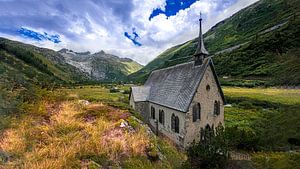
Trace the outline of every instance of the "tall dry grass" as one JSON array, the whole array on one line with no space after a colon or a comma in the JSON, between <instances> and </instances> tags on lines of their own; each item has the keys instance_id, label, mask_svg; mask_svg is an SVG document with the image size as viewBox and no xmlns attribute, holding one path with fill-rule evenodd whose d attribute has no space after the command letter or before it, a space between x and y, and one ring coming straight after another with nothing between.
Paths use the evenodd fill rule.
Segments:
<instances>
[{"instance_id":1,"label":"tall dry grass","mask_svg":"<svg viewBox=\"0 0 300 169\"><path fill-rule=\"evenodd\" d=\"M16 120L14 127L5 131L3 139L0 140L0 150L10 155L9 162L3 164L3 168L31 168L40 169L53 168L79 168L86 164L88 159L92 159L103 165L108 165L106 161L111 161L112 165L119 165L123 159L138 156L146 156L145 152L150 143L150 139L145 130L141 127L135 130L130 130L126 127L120 128L120 122L129 116L126 111L119 110L100 104L93 104L86 106L80 104L76 101L66 101L61 104L58 109L52 112L46 109L50 106L45 102L40 110L42 115L40 116L35 112L30 113L20 120Z\"/></svg>"}]
</instances>

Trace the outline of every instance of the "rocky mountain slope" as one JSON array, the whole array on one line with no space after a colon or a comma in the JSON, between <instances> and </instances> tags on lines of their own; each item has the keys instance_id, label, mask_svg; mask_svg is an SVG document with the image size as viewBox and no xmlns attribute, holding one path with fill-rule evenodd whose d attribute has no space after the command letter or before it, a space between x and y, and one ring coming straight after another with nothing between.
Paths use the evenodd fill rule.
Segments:
<instances>
[{"instance_id":1,"label":"rocky mountain slope","mask_svg":"<svg viewBox=\"0 0 300 169\"><path fill-rule=\"evenodd\" d=\"M256 3L238 12L229 18L222 21L210 29L204 36L207 49L214 58L216 69L220 77L227 76L231 81L238 79L243 81L248 80L260 80L262 84L283 85L300 85L300 69L299 48L300 44L299 35L299 6L296 0L261 0ZM149 74L154 70L189 61L191 60L196 48L197 38L185 43L173 47L165 51L139 71L130 75L128 80L139 82L145 81ZM224 83L228 83L225 78L220 80Z\"/></svg>"},{"instance_id":2,"label":"rocky mountain slope","mask_svg":"<svg viewBox=\"0 0 300 169\"><path fill-rule=\"evenodd\" d=\"M98 81L121 81L125 79L128 74L135 72L142 68L142 65L128 58L120 58L117 56L105 53L103 50L97 53L92 54L89 52L78 53L67 49L63 49L58 52L63 56L67 63L76 67L89 75L91 79Z\"/></svg>"},{"instance_id":3,"label":"rocky mountain slope","mask_svg":"<svg viewBox=\"0 0 300 169\"><path fill-rule=\"evenodd\" d=\"M126 58L120 58L114 55L108 54L103 51L93 54L89 52L78 53L65 49L60 50L59 52L45 48L41 48L31 45L3 38L0 37L0 76L1 80L0 84L0 88L10 88L10 89L28 86L27 84L36 84L43 87L48 87L52 85L76 83L97 82L115 82L124 80L128 74L132 73L140 69L142 66L133 60Z\"/></svg>"}]
</instances>

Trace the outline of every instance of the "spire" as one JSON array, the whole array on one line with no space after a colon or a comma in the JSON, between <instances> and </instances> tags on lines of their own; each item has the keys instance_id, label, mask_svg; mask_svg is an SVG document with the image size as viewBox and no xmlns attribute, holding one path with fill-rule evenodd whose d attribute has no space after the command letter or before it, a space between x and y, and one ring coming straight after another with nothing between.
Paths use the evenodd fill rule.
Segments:
<instances>
[{"instance_id":1,"label":"spire","mask_svg":"<svg viewBox=\"0 0 300 169\"><path fill-rule=\"evenodd\" d=\"M201 65L203 61L204 57L205 57L209 54L207 50L205 49L203 37L202 32L202 20L201 11L200 13L199 26L200 26L199 30L198 45L195 53L194 54L195 65Z\"/></svg>"}]
</instances>

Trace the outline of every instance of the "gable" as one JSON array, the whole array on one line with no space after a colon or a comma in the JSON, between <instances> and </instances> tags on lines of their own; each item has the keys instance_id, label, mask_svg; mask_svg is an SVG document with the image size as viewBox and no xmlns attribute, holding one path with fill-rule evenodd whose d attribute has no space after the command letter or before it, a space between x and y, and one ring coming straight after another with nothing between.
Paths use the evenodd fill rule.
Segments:
<instances>
[{"instance_id":1,"label":"gable","mask_svg":"<svg viewBox=\"0 0 300 169\"><path fill-rule=\"evenodd\" d=\"M206 68L202 78L198 86L197 85L197 90L195 92L193 96L193 100L189 103L189 108L192 102L193 102L194 98L198 91L199 94L203 92L205 92L206 88L200 89L200 85L204 85L203 83L208 81L210 81L210 86L211 85L212 85L211 83L214 83L216 87L213 89L210 90L217 90L223 102L223 104L226 104L224 95L221 87L217 76L216 74L212 60L211 60ZM205 85L205 88L206 86L206 84L208 84L207 82ZM210 79L205 79L205 78L209 78Z\"/></svg>"}]
</instances>

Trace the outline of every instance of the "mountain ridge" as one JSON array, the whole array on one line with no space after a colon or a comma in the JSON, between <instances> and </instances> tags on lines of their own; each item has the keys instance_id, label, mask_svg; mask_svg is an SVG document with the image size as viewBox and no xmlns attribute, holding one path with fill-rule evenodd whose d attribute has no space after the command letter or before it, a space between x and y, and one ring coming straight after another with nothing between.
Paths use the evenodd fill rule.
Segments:
<instances>
[{"instance_id":1,"label":"mountain ridge","mask_svg":"<svg viewBox=\"0 0 300 169\"><path fill-rule=\"evenodd\" d=\"M20 86L26 86L26 84L36 84L40 86L48 86L54 84L88 83L109 82L115 82L124 80L127 75L141 68L141 65L129 58L120 58L114 55L108 54L102 51L92 54L89 52L76 52L66 49L62 49L58 51L55 51L51 49L43 48L21 42L10 40L6 38L0 37L0 76L3 80L0 85L0 87L10 85L15 83ZM82 61L86 61L90 59L92 64L88 65L92 71L86 71L79 66L84 66ZM69 57L63 54L67 52L74 54ZM69 64L73 59L75 64ZM100 76L98 72L102 73Z\"/></svg>"},{"instance_id":2,"label":"mountain ridge","mask_svg":"<svg viewBox=\"0 0 300 169\"><path fill-rule=\"evenodd\" d=\"M136 71L143 67L142 65L129 58L121 58L115 55L110 54L106 53L102 50L98 52L94 53L88 52L90 51L84 52L76 52L67 49L63 49L58 52L63 56L67 63L76 67L82 71L88 74L93 80L100 81L121 81L126 79L127 75Z\"/></svg>"}]
</instances>

